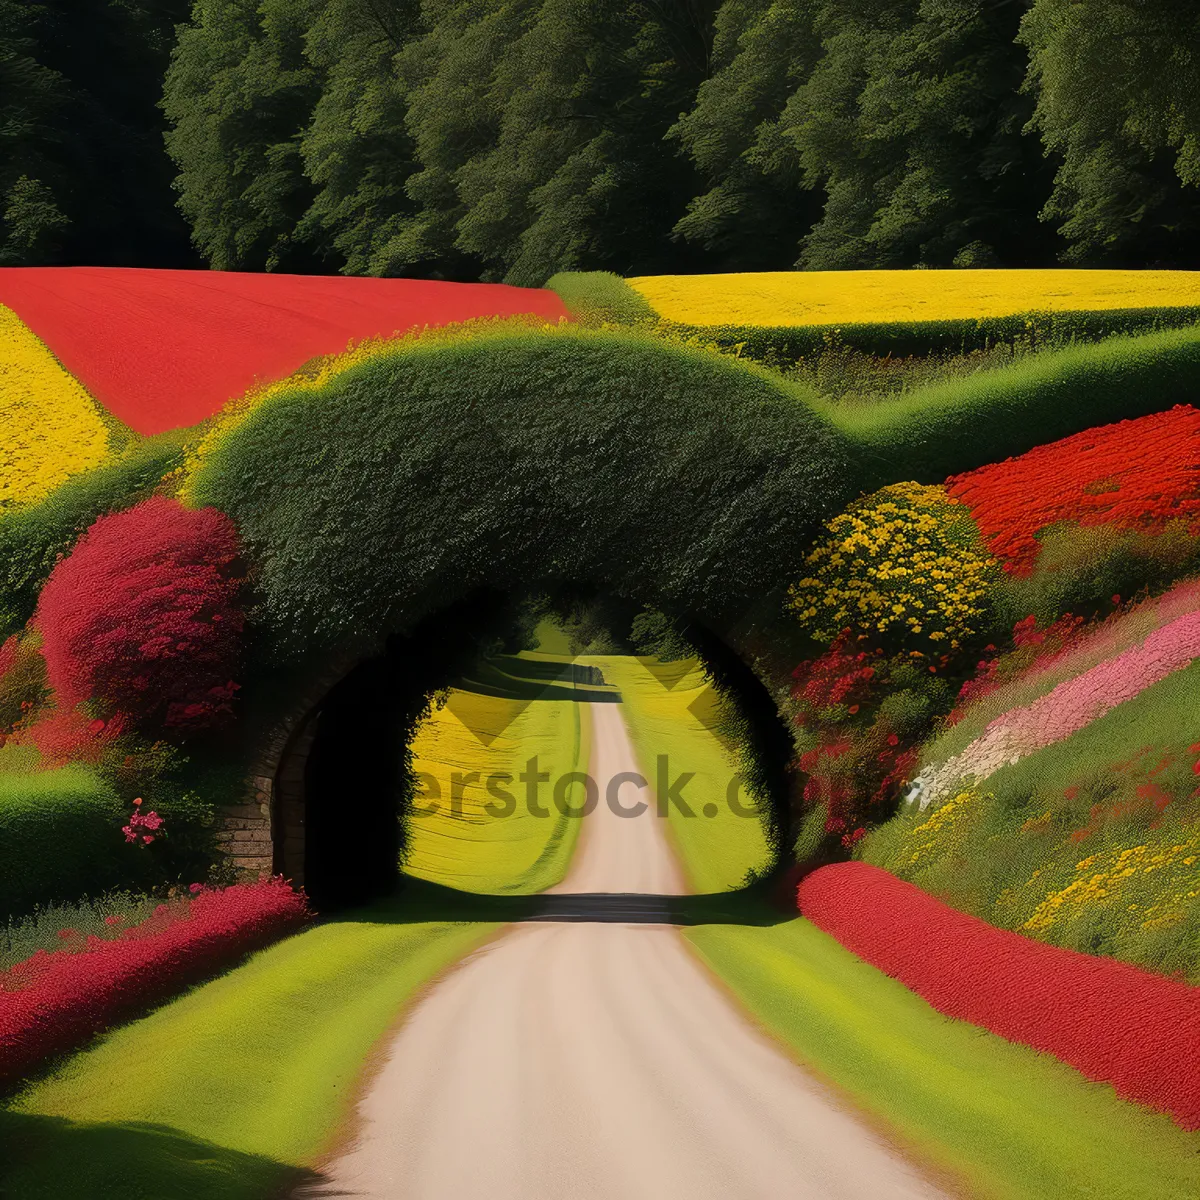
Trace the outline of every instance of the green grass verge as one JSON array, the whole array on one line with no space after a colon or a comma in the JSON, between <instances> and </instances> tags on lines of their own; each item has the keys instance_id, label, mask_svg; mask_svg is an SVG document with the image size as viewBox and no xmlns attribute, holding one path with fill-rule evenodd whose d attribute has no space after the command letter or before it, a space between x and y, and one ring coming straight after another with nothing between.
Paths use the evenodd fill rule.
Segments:
<instances>
[{"instance_id":1,"label":"green grass verge","mask_svg":"<svg viewBox=\"0 0 1200 1200\"><path fill-rule=\"evenodd\" d=\"M1005 1200L1063 1200L1086 1197L1108 1200L1189 1200L1200 1193L1200 1134L1186 1134L1165 1117L1119 1099L1108 1085L1092 1084L1057 1060L943 1016L898 983L855 957L809 922L799 919L771 927L701 926L684 934L760 1023L868 1113L884 1121L917 1156L965 1181L967 1194Z\"/></svg>"},{"instance_id":2,"label":"green grass verge","mask_svg":"<svg viewBox=\"0 0 1200 1200\"><path fill-rule=\"evenodd\" d=\"M657 314L649 302L620 276L606 271L560 272L551 277L545 286L558 295L575 320L586 326L596 326L607 323L616 324L641 324L658 321Z\"/></svg>"},{"instance_id":3,"label":"green grass verge","mask_svg":"<svg viewBox=\"0 0 1200 1200\"><path fill-rule=\"evenodd\" d=\"M109 1035L93 1048L70 1058L53 1074L28 1088L0 1112L0 1193L7 1200L59 1200L70 1196L101 1200L257 1200L298 1179L325 1151L349 1112L363 1064L419 988L490 934L496 925L406 920L403 898L319 926L253 956L245 965Z\"/></svg>"},{"instance_id":4,"label":"green grass verge","mask_svg":"<svg viewBox=\"0 0 1200 1200\"><path fill-rule=\"evenodd\" d=\"M597 656L586 661L600 663L607 679L620 687L629 731L644 776L657 788L660 756L666 756L668 778L673 781L688 773L693 777L679 792L690 813L670 805L670 831L690 886L700 893L725 891L744 885L750 872L764 871L772 860L765 825L760 816L745 813L754 803L742 790L730 804L730 785L740 771L736 748L721 737L720 702L694 659L664 664L647 658Z\"/></svg>"}]
</instances>

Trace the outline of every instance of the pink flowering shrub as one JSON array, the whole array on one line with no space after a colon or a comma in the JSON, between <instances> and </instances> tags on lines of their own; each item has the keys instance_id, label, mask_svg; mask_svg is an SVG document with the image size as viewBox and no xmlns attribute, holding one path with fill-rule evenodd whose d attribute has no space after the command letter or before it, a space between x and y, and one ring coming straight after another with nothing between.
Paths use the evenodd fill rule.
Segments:
<instances>
[{"instance_id":1,"label":"pink flowering shrub","mask_svg":"<svg viewBox=\"0 0 1200 1200\"><path fill-rule=\"evenodd\" d=\"M1143 642L1055 686L1051 691L1026 705L1012 709L991 721L982 733L961 752L940 763L928 767L915 778L909 795L924 808L948 798L956 783L969 778L979 780L1037 750L1067 738L1112 709L1200 657L1200 610L1178 617L1148 635Z\"/></svg>"}]
</instances>

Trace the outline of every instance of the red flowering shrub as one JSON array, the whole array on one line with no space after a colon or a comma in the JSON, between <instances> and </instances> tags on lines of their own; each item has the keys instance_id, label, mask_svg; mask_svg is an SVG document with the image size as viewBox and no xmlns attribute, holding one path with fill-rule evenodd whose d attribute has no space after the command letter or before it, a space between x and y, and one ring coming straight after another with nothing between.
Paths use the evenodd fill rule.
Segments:
<instances>
[{"instance_id":1,"label":"red flowering shrub","mask_svg":"<svg viewBox=\"0 0 1200 1200\"><path fill-rule=\"evenodd\" d=\"M1180 404L1168 411L1100 427L1036 448L1020 456L948 479L948 494L968 505L989 547L1011 573L1026 573L1032 568L1040 550L1036 534L1057 523L1070 521L1084 526L1107 525L1123 529L1161 531L1171 521L1183 521L1200 533L1200 409Z\"/></svg>"},{"instance_id":2,"label":"red flowering shrub","mask_svg":"<svg viewBox=\"0 0 1200 1200\"><path fill-rule=\"evenodd\" d=\"M920 677L930 664L919 654L899 659L883 659L881 651L863 649L867 639L860 637L853 644L847 629L818 658L800 663L793 672L794 723L802 729L797 767L806 775L802 798L808 811L823 805L826 835L835 836L845 850L851 848L866 834L865 823L885 818L916 760L915 743L924 732L937 707L929 688L943 688L936 682L925 683Z\"/></svg>"},{"instance_id":3,"label":"red flowering shrub","mask_svg":"<svg viewBox=\"0 0 1200 1200\"><path fill-rule=\"evenodd\" d=\"M63 930L64 948L48 952L44 950L0 975L0 1086L11 1083L49 1057L76 1048L103 1029L177 993L302 925L308 916L305 900L280 878L261 883L235 886L219 891L201 889L189 900L161 906L152 917L109 941L93 936L84 941Z\"/></svg>"},{"instance_id":4,"label":"red flowering shrub","mask_svg":"<svg viewBox=\"0 0 1200 1200\"><path fill-rule=\"evenodd\" d=\"M801 912L852 952L904 984L946 1015L980 1025L1003 1037L1055 1055L1093 1080L1110 1082L1119 1094L1170 1114L1184 1129L1200 1129L1200 1074L1188 1066L1200 1060L1200 989L1119 962L1033 941L956 910L885 871L862 862L848 862L817 869L799 884L797 899Z\"/></svg>"},{"instance_id":5,"label":"red flowering shrub","mask_svg":"<svg viewBox=\"0 0 1200 1200\"><path fill-rule=\"evenodd\" d=\"M48 678L61 712L91 698L103 699L141 725L191 730L214 726L231 714L235 668L244 620L238 601L240 578L238 539L232 521L216 509L187 510L174 500L154 496L127 510L99 518L83 536L71 554L54 568L41 594L34 622L42 635Z\"/></svg>"}]
</instances>

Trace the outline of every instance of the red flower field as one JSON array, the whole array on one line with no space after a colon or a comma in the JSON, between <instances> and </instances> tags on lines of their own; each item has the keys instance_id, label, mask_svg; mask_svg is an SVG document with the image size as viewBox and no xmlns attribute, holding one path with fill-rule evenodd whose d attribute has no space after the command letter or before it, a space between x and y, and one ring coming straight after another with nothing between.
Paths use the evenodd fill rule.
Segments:
<instances>
[{"instance_id":1,"label":"red flower field","mask_svg":"<svg viewBox=\"0 0 1200 1200\"><path fill-rule=\"evenodd\" d=\"M947 491L968 505L990 548L1011 572L1022 573L1032 567L1040 549L1034 534L1061 521L1155 531L1174 518L1200 525L1200 410L1188 405L1179 405L1165 412L1091 429L1009 459L948 479Z\"/></svg>"},{"instance_id":2,"label":"red flower field","mask_svg":"<svg viewBox=\"0 0 1200 1200\"><path fill-rule=\"evenodd\" d=\"M1200 1061L1200 990L1109 958L1100 958L1034 941L956 910L888 872L860 861L830 865L811 873L799 885L797 899L802 914L853 952L917 993L943 1014L984 1027L1003 1037L1055 1055L1092 1080L1110 1082L1119 1094L1170 1114L1186 1130L1200 1129L1200 1073L1183 1066Z\"/></svg>"},{"instance_id":3,"label":"red flower field","mask_svg":"<svg viewBox=\"0 0 1200 1200\"><path fill-rule=\"evenodd\" d=\"M110 941L91 937L85 947L41 952L0 975L0 1087L17 1079L49 1057L77 1047L108 1026L169 997L299 927L308 918L304 898L279 879L256 884L232 886L221 891L198 890L196 897L180 906L161 906L155 915Z\"/></svg>"},{"instance_id":4,"label":"red flower field","mask_svg":"<svg viewBox=\"0 0 1200 1200\"><path fill-rule=\"evenodd\" d=\"M258 382L284 377L312 358L344 351L349 342L484 316L531 314L553 321L569 316L560 299L551 291L494 284L463 284L421 280L279 275L227 272L78 267L74 268L0 268L0 303L12 309L111 413L139 433L149 435L202 421Z\"/></svg>"}]
</instances>

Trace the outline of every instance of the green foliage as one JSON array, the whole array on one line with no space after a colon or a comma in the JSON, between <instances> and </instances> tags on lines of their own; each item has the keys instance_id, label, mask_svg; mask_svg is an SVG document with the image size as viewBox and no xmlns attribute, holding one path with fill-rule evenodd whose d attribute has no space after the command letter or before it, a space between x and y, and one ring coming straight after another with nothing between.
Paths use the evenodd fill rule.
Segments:
<instances>
[{"instance_id":1,"label":"green foliage","mask_svg":"<svg viewBox=\"0 0 1200 1200\"><path fill-rule=\"evenodd\" d=\"M491 335L400 342L338 376L314 394L293 390L268 400L214 447L192 482L196 504L212 504L232 516L250 555L259 564L260 622L281 641L308 648L335 645L353 634L410 627L422 615L484 585L501 588L582 581L684 612L719 616L796 577L811 531L854 487L840 438L800 400L802 395L764 372L703 352L667 346L634 334L502 327Z\"/></svg>"},{"instance_id":2,"label":"green foliage","mask_svg":"<svg viewBox=\"0 0 1200 1200\"><path fill-rule=\"evenodd\" d=\"M799 156L783 128L783 114L796 88L810 75L823 50L813 22L820 5L813 0L784 4L763 0L726 0L715 16L711 73L699 87L695 104L667 133L690 156L704 179L703 190L688 203L687 212L675 225L675 235L703 246L709 255L708 269L766 270L791 268L799 254L801 241L821 214L821 194L802 183Z\"/></svg>"},{"instance_id":3,"label":"green foliage","mask_svg":"<svg viewBox=\"0 0 1200 1200\"><path fill-rule=\"evenodd\" d=\"M407 127L408 93L393 68L394 57L419 28L419 0L380 4L354 0L335 0L322 4L304 39L304 55L323 82L300 145L305 173L316 190L310 207L298 224L297 237L307 243L331 245L345 260L343 271L348 274L388 274L393 261L389 247L415 208L406 187L416 167L414 144Z\"/></svg>"},{"instance_id":4,"label":"green foliage","mask_svg":"<svg viewBox=\"0 0 1200 1200\"><path fill-rule=\"evenodd\" d=\"M1127 599L1146 589L1156 591L1200 567L1200 536L1191 534L1185 521L1174 521L1160 533L1121 529L1108 525L1083 526L1067 525L1051 527L1039 536L1041 547L1035 569L1028 575L1006 576L995 598L999 621L1007 628L1031 614L1044 627L1066 612L1088 617L1108 609L1115 595Z\"/></svg>"},{"instance_id":5,"label":"green foliage","mask_svg":"<svg viewBox=\"0 0 1200 1200\"><path fill-rule=\"evenodd\" d=\"M0 515L0 639L20 628L32 616L40 589L59 557L67 553L79 536L101 515L120 509L150 494L166 474L181 463L186 432L176 431L138 444L122 458L72 478L39 504Z\"/></svg>"},{"instance_id":6,"label":"green foliage","mask_svg":"<svg viewBox=\"0 0 1200 1200\"><path fill-rule=\"evenodd\" d=\"M698 337L726 350L780 369L791 369L827 355L853 351L889 360L887 364L869 363L867 370L886 370L892 359L938 355L962 355L1006 347L1017 351L1063 348L1079 343L1099 341L1118 334L1140 334L1190 326L1200 321L1200 307L1183 307L1069 312L1031 312L1002 317L812 326L773 327L725 325L693 326L661 320L656 327L668 337Z\"/></svg>"},{"instance_id":7,"label":"green foliage","mask_svg":"<svg viewBox=\"0 0 1200 1200\"><path fill-rule=\"evenodd\" d=\"M606 324L645 324L658 321L655 312L648 301L618 275L604 271L571 271L555 273L545 285L557 294L576 320L587 328Z\"/></svg>"},{"instance_id":8,"label":"green foliage","mask_svg":"<svg viewBox=\"0 0 1200 1200\"><path fill-rule=\"evenodd\" d=\"M58 900L74 900L82 895L99 893L125 882L132 852L120 832L124 812L115 791L94 772L75 765L37 774L0 774L0 920L31 911L34 907Z\"/></svg>"},{"instance_id":9,"label":"green foliage","mask_svg":"<svg viewBox=\"0 0 1200 1200\"><path fill-rule=\"evenodd\" d=\"M660 270L676 258L667 237L676 214L695 187L690 165L660 146L674 115L690 104L708 65L708 5L614 4L600 0L518 0L492 5L445 1L425 6L429 31L403 48L396 67L411 96L408 123L422 168L408 190L420 207L410 226L395 242L395 267L464 270L472 263L484 278L538 286L557 271L614 265L627 274Z\"/></svg>"},{"instance_id":10,"label":"green foliage","mask_svg":"<svg viewBox=\"0 0 1200 1200\"><path fill-rule=\"evenodd\" d=\"M1032 355L1004 368L917 390L895 399L861 407L818 405L864 453L867 477L860 482L864 487L899 478L931 483L1095 426L1162 410L1194 399L1196 374L1200 367L1200 326L1182 330L1110 339L1105 342Z\"/></svg>"},{"instance_id":11,"label":"green foliage","mask_svg":"<svg viewBox=\"0 0 1200 1200\"><path fill-rule=\"evenodd\" d=\"M14 727L42 704L47 696L46 665L40 651L40 637L35 634L27 634L18 641L12 663L0 676L0 737L8 734Z\"/></svg>"},{"instance_id":12,"label":"green foliage","mask_svg":"<svg viewBox=\"0 0 1200 1200\"><path fill-rule=\"evenodd\" d=\"M166 145L180 172L175 185L196 246L215 269L288 269L311 264L313 247L297 242L295 226L313 201L313 186L305 176L300 141L320 94L320 77L304 53L304 37L323 6L319 0L195 0L191 24L182 28L166 75L163 108L172 125Z\"/></svg>"},{"instance_id":13,"label":"green foliage","mask_svg":"<svg viewBox=\"0 0 1200 1200\"><path fill-rule=\"evenodd\" d=\"M1169 0L1036 0L1021 23L1020 40L1030 52L1028 87L1038 97L1033 123L1059 162L1045 218L1061 221L1060 231L1070 242L1068 260L1126 262L1139 265L1166 258L1191 264L1200 241L1200 209L1195 189L1200 183L1200 13Z\"/></svg>"},{"instance_id":14,"label":"green foliage","mask_svg":"<svg viewBox=\"0 0 1200 1200\"><path fill-rule=\"evenodd\" d=\"M186 18L189 0L57 0L53 3L0 0L0 264L25 265L62 263L188 265L186 232L171 200L169 163L161 150L164 119L157 106L174 26Z\"/></svg>"},{"instance_id":15,"label":"green foliage","mask_svg":"<svg viewBox=\"0 0 1200 1200\"><path fill-rule=\"evenodd\" d=\"M825 190L824 214L808 235L798 265L814 270L857 267L1030 265L1050 258L1055 246L1037 220L1037 205L1049 186L1049 173L1035 141L1021 135L1033 109L1032 98L1019 91L1026 63L1014 41L1023 6L963 0L914 7L910 0L882 0L868 5L824 2L817 5L816 30L823 52L788 102L781 119L783 135L794 143L807 185Z\"/></svg>"}]
</instances>

